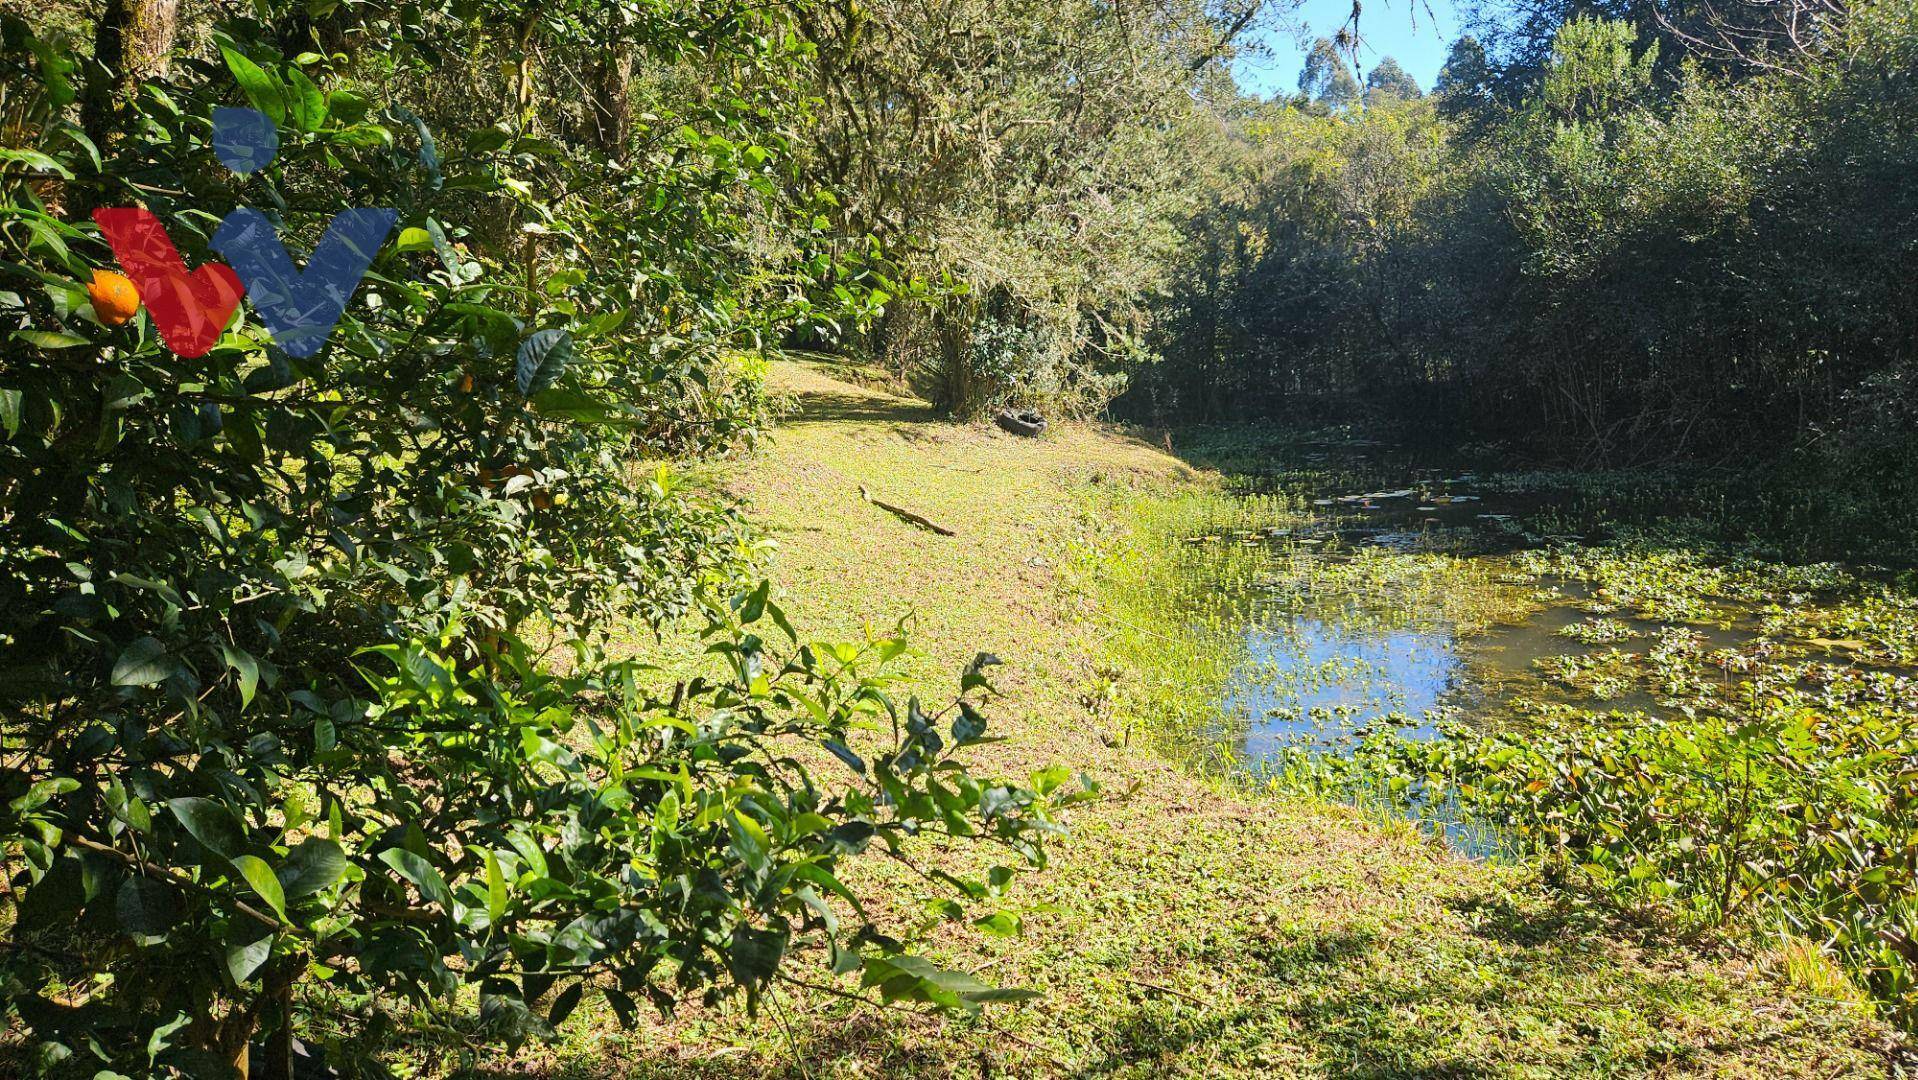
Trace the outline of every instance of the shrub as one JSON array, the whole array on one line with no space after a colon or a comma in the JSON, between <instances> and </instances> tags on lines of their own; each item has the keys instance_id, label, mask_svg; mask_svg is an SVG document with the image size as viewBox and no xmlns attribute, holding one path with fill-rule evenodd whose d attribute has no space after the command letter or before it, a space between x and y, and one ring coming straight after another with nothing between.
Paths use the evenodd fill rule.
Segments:
<instances>
[{"instance_id":1,"label":"shrub","mask_svg":"<svg viewBox=\"0 0 1918 1080\"><path fill-rule=\"evenodd\" d=\"M1655 718L1636 716L1608 726L1582 718L1516 734L1483 733L1458 725L1442 740L1414 742L1387 733L1368 739L1353 763L1336 766L1350 778L1366 777L1403 803L1448 807L1496 832L1521 851L1544 856L1553 872L1622 906L1674 921L1687 930L1776 922L1829 950L1900 1024L1918 1023L1918 846L1918 735L1908 722L1914 703L1908 685L1886 673L1832 671L1819 693L1772 685L1752 690L1742 711Z\"/></svg>"},{"instance_id":2,"label":"shrub","mask_svg":"<svg viewBox=\"0 0 1918 1080\"><path fill-rule=\"evenodd\" d=\"M733 512L689 497L668 468L636 468L636 460L725 452L750 436L762 405L751 352L801 325L827 325L865 301L823 249L787 135L806 54L780 15L720 2L639 17L587 5L260 5L140 81L99 62L76 68L70 43L7 15L0 192L0 436L0 841L9 853L0 990L50 1072L220 1075L246 1069L250 1041L269 1034L265 1073L284 1076L301 988L322 986L349 1020L333 1051L374 1046L389 1004L456 1005L477 991L476 1037L509 1043L550 1031L591 991L630 1023L638 1005L767 993L802 946L887 998L963 1008L1014 996L932 967L871 925L834 870L843 856L926 833L998 842L1013 862L1035 862L1065 776L998 785L974 778L954 754L984 739L982 658L945 714L898 702L877 665L906 647L894 637L843 647L799 642L765 584L750 585L753 542ZM145 315L113 326L89 306L86 283L111 257L81 211L138 203L159 216L192 266L229 206L264 207L292 250L305 250L342 208L395 207L400 224L319 355L295 359L242 312L207 356L187 361L163 349ZM490 83L485 54L545 35L558 64L599 50L638 55L661 70L643 126L610 150L540 125L530 60ZM702 614L722 675L654 689L647 673L602 651L612 629ZM278 159L245 179L220 168L209 144L214 106L248 104L279 123ZM507 122L454 125L472 100L519 100ZM964 899L989 900L1010 880L1003 867L984 881L941 879ZM278 43L304 35L316 47L286 60Z\"/></svg>"}]
</instances>

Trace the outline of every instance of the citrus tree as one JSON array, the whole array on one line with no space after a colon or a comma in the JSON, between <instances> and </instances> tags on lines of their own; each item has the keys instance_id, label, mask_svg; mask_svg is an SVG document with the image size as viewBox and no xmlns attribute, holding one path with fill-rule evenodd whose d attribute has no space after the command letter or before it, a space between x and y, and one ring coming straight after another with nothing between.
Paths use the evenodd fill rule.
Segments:
<instances>
[{"instance_id":1,"label":"citrus tree","mask_svg":"<svg viewBox=\"0 0 1918 1080\"><path fill-rule=\"evenodd\" d=\"M967 901L997 897L1017 865L1038 863L1053 809L1086 793L1058 771L1003 784L973 777L958 755L985 738L983 656L941 712L898 697L882 665L906 647L896 636L841 646L801 641L765 583L750 578L755 544L734 512L691 496L659 460L735 447L761 419L756 353L785 334L857 323L873 305L793 169L790 133L809 56L780 14L743 4L261 4L209 31L142 21L142 3L110 5L90 56L68 36L88 8L6 16L0 104L0 841L6 851L0 996L41 1071L71 1075L286 1075L303 1009L323 1006L335 1061L372 1046L400 1007L442 1010L483 1046L547 1034L590 994L630 1024L639 1008L770 992L800 950L879 997L961 1009L1016 995L931 966L871 924L836 868L871 847L908 859L906 838L937 833L999 846L1006 864L978 881L928 874ZM105 270L114 262L87 213L126 205L150 209L194 267L223 216L241 205L262 211L292 252L309 251L340 210L384 206L399 218L324 349L290 356L243 306L206 356L176 356ZM712 674L673 683L605 652L609 629L688 618L706 625ZM211 117L217 106L255 108L276 127L278 154L244 177L220 164ZM589 58L612 56L628 78L582 111L561 88Z\"/></svg>"}]
</instances>

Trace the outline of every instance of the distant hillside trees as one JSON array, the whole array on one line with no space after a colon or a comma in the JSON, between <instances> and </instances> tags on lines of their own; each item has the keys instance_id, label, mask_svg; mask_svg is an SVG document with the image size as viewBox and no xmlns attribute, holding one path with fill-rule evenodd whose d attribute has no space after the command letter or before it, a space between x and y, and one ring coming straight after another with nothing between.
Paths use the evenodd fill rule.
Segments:
<instances>
[{"instance_id":1,"label":"distant hillside trees","mask_svg":"<svg viewBox=\"0 0 1918 1080\"><path fill-rule=\"evenodd\" d=\"M1832 508L1873 523L1908 514L1912 419L1918 412L1918 221L1918 145L1908 137L1918 86L1903 76L1918 58L1918 8L1905 2L1873 4L1823 21L1817 35L1740 65L1705 43L1687 46L1623 20L1564 18L1544 51L1456 42L1430 100L1395 100L1374 91L1365 109L1245 102L1227 116L1229 156L1207 185L1206 209L1187 221L1184 269L1157 312L1152 347L1164 360L1142 371L1119 408L1131 415L1217 419L1274 417L1314 401L1313 417L1337 401L1408 431L1426 428L1578 464L1630 464L1692 456L1751 463L1753 450L1832 478L1831 491L1858 487L1845 476L1879 476L1866 500ZM1316 100L1341 93L1335 53L1317 50L1304 85Z\"/></svg>"}]
</instances>

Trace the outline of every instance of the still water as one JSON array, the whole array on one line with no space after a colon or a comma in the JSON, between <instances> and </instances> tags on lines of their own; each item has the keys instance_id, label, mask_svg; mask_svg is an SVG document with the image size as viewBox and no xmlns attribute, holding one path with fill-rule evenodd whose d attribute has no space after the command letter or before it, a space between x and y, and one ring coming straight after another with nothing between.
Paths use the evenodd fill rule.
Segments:
<instances>
[{"instance_id":1,"label":"still water","mask_svg":"<svg viewBox=\"0 0 1918 1080\"><path fill-rule=\"evenodd\" d=\"M1371 603L1346 600L1315 607L1253 599L1246 605L1239 660L1226 683L1219 702L1241 764L1256 772L1293 749L1332 753L1371 730L1387 726L1414 740L1436 738L1445 719L1484 724L1509 718L1513 702L1552 702L1612 713L1660 713L1670 707L1643 678L1591 680L1573 689L1551 675L1585 665L1638 661L1677 634L1697 648L1732 653L1766 647L1757 608L1724 598L1715 599L1711 619L1678 626L1619 612L1605 620L1612 635L1602 641L1582 640L1578 632L1595 621L1593 588L1583 580L1509 574L1507 556L1532 541L1507 525L1523 507L1508 507L1489 497L1400 490L1320 500L1310 525L1268 534L1276 577L1301 560L1337 563L1370 549L1397 557L1436 551L1480 566L1499 566L1523 600L1463 627L1447 617L1445 598L1428 595Z\"/></svg>"},{"instance_id":2,"label":"still water","mask_svg":"<svg viewBox=\"0 0 1918 1080\"><path fill-rule=\"evenodd\" d=\"M1281 626L1254 626L1246 632L1246 660L1234 673L1225 692L1226 713L1249 720L1239 752L1249 761L1270 760L1288 745L1333 745L1339 735L1358 732L1383 722L1403 722L1404 735L1431 738L1438 734L1432 723L1442 705L1465 686L1459 643L1449 630L1404 630L1363 635L1318 618L1296 617Z\"/></svg>"}]
</instances>

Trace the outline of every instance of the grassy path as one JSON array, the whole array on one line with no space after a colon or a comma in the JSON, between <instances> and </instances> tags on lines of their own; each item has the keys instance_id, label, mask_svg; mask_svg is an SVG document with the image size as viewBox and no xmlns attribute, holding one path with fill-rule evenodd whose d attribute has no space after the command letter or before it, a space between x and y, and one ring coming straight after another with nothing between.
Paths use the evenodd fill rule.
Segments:
<instances>
[{"instance_id":1,"label":"grassy path","mask_svg":"<svg viewBox=\"0 0 1918 1080\"><path fill-rule=\"evenodd\" d=\"M1005 658L991 768L1019 772L1056 762L1092 773L1114 797L1075 811L1052 868L1021 883L1027 931L1009 940L950 939L946 958L999 984L1040 988L1042 1001L990 1013L986 1022L878 1013L826 997L786 1001L801 1064L770 1020L700 1011L630 1035L575 1019L564 1045L531 1066L550 1076L1070 1076L1883 1075L1882 1032L1850 1006L1807 998L1765 965L1657 943L1588 912L1547 901L1519 870L1470 864L1407 832L1340 807L1233 796L1140 750L1108 746L1082 703L1099 623L1067 611L1053 574L1077 521L1079 484L1174 483L1200 477L1155 448L1096 427L1071 428L1038 442L939 421L923 404L842 383L815 369L782 366L778 378L798 398L799 412L729 482L780 543L774 571L805 634L843 638L916 612L912 682L939 698L979 649ZM859 486L956 531L950 539L910 525L860 498ZM861 870L868 885L895 881L876 865Z\"/></svg>"}]
</instances>

